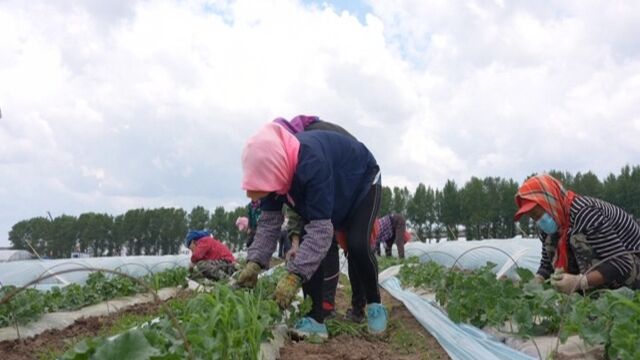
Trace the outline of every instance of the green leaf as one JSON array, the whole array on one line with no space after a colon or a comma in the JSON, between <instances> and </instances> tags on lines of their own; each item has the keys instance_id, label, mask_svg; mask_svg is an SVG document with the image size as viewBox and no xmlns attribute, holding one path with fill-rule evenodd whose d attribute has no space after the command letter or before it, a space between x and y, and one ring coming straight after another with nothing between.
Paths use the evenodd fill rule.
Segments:
<instances>
[{"instance_id":1,"label":"green leaf","mask_svg":"<svg viewBox=\"0 0 640 360\"><path fill-rule=\"evenodd\" d=\"M141 330L137 329L125 333L111 341L106 342L96 349L96 354L91 358L98 360L119 360L128 359L126 360L148 359L153 356L161 355L160 351L150 345Z\"/></svg>"},{"instance_id":2,"label":"green leaf","mask_svg":"<svg viewBox=\"0 0 640 360\"><path fill-rule=\"evenodd\" d=\"M519 268L516 268L516 272L520 279L521 283L526 283L530 281L534 278L534 274L529 270L524 268L517 267Z\"/></svg>"}]
</instances>

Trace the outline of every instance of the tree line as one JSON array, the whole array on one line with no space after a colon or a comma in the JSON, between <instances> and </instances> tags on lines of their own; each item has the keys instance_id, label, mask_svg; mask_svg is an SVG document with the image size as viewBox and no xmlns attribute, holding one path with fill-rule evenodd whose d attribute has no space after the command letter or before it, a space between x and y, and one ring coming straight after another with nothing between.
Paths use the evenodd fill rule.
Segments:
<instances>
[{"instance_id":1,"label":"tree line","mask_svg":"<svg viewBox=\"0 0 640 360\"><path fill-rule=\"evenodd\" d=\"M100 213L85 213L78 216L62 215L54 218L36 217L16 223L9 233L9 240L16 249L34 250L42 256L57 258L68 257L72 251L86 252L93 256L106 256L156 254L178 254L183 237L189 229L208 229L233 250L243 249L246 237L236 229L235 222L239 216L246 216L246 206L229 211L217 206L212 213L200 205L187 212L179 208L133 209L116 216ZM404 215L419 241L432 241L449 240L464 236L469 240L493 238L509 238L519 234L530 235L535 233L535 225L525 216L517 224L512 220L516 209L514 197L519 185L515 180L496 177L472 178L462 185L449 179L441 190L420 183L413 192L405 187L383 187L379 214L399 213ZM568 172L550 171L551 175L557 178L568 188L579 194L596 197L619 206L636 217L640 219L640 166L624 166L618 175L612 174L601 180L592 172L572 174Z\"/></svg>"}]
</instances>

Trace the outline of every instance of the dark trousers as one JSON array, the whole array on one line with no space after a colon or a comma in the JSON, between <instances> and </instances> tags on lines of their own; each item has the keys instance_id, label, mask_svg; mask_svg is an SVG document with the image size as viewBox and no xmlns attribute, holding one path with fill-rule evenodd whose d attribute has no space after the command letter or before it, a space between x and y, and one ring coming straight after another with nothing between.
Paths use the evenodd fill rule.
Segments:
<instances>
[{"instance_id":1,"label":"dark trousers","mask_svg":"<svg viewBox=\"0 0 640 360\"><path fill-rule=\"evenodd\" d=\"M347 234L348 265L349 275L352 291L352 305L353 309L358 311L363 310L367 303L380 303L381 301L378 285L378 266L375 254L370 244L371 231L379 209L380 201L381 185L377 184L372 186L370 190L366 196L355 210L347 221L345 229Z\"/></svg>"},{"instance_id":2,"label":"dark trousers","mask_svg":"<svg viewBox=\"0 0 640 360\"><path fill-rule=\"evenodd\" d=\"M336 290L339 278L339 255L337 243L334 239L325 257L316 271L308 281L303 284L303 292L305 297L309 296L312 300L312 310L306 315L321 323L324 321L325 314L323 310L323 301L329 304L333 307L335 304L335 298Z\"/></svg>"}]
</instances>

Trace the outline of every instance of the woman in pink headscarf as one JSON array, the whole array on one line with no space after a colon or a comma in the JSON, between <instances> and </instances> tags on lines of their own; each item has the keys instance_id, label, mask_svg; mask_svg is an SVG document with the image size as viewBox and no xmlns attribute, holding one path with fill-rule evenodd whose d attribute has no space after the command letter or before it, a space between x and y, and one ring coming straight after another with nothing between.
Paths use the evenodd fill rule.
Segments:
<instances>
[{"instance_id":1,"label":"woman in pink headscarf","mask_svg":"<svg viewBox=\"0 0 640 360\"><path fill-rule=\"evenodd\" d=\"M238 217L236 221L236 225L238 229L240 232L244 232L248 229L249 223L249 221L247 217Z\"/></svg>"},{"instance_id":2,"label":"woman in pink headscarf","mask_svg":"<svg viewBox=\"0 0 640 360\"><path fill-rule=\"evenodd\" d=\"M237 281L242 286L254 286L259 270L268 266L271 255L275 249L283 220L282 205L286 204L308 221L303 239L295 257L287 265L288 275L280 281L275 292L276 301L283 307L287 308L301 285L311 297L322 298L323 274L317 271L333 240L334 229L346 233L348 258L354 269L354 274L350 279L353 291L364 295L367 305L367 320L370 333L381 333L386 329L387 321L386 311L380 302L380 295L377 282L377 262L369 244L370 235L379 206L381 186L379 168L374 157L364 145L351 137L336 132L324 131L309 131L293 134L280 125L268 123L246 143L242 158L243 176L242 187L250 198L261 200L262 213L253 245L248 250L248 263ZM297 332L327 337L327 331L321 315L314 313L302 319L296 326Z\"/></svg>"}]
</instances>

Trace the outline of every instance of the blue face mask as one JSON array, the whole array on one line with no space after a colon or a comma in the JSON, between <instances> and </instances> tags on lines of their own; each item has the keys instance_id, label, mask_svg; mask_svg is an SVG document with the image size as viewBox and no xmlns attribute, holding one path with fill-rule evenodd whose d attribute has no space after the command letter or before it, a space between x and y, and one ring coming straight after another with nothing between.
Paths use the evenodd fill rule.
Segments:
<instances>
[{"instance_id":1,"label":"blue face mask","mask_svg":"<svg viewBox=\"0 0 640 360\"><path fill-rule=\"evenodd\" d=\"M549 214L545 212L543 216L536 222L539 229L545 233L548 234L553 234L557 232L558 231L558 227L556 222L555 221Z\"/></svg>"}]
</instances>

